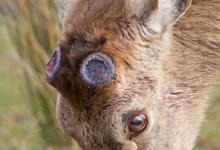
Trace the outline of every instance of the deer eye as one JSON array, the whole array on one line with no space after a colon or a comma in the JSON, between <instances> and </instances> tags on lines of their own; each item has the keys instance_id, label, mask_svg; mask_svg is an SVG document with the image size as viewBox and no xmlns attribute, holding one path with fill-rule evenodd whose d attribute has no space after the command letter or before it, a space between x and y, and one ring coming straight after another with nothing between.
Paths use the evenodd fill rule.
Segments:
<instances>
[{"instance_id":1,"label":"deer eye","mask_svg":"<svg viewBox=\"0 0 220 150\"><path fill-rule=\"evenodd\" d=\"M132 116L128 121L128 126L130 131L136 134L137 134L144 130L146 127L148 123L147 117L143 114L135 116Z\"/></svg>"}]
</instances>

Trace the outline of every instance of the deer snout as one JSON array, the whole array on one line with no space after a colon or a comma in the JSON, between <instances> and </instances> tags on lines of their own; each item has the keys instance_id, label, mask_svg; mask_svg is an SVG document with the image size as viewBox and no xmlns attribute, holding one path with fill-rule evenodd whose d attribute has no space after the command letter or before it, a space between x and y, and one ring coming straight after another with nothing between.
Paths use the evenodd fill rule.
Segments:
<instances>
[{"instance_id":1,"label":"deer snout","mask_svg":"<svg viewBox=\"0 0 220 150\"><path fill-rule=\"evenodd\" d=\"M80 77L82 81L87 87L102 86L106 85L107 84L113 79L115 71L115 67L110 57L104 53L100 52L96 52L91 54L84 59L80 68Z\"/></svg>"},{"instance_id":2,"label":"deer snout","mask_svg":"<svg viewBox=\"0 0 220 150\"><path fill-rule=\"evenodd\" d=\"M123 150L137 150L138 149L136 144L134 142L130 141L129 141L125 143L122 149Z\"/></svg>"}]
</instances>

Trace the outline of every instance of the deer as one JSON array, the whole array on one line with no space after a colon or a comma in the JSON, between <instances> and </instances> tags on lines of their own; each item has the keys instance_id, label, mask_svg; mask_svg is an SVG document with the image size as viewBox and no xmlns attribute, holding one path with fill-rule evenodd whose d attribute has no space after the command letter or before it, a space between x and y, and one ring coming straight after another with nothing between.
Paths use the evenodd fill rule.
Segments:
<instances>
[{"instance_id":1,"label":"deer","mask_svg":"<svg viewBox=\"0 0 220 150\"><path fill-rule=\"evenodd\" d=\"M46 67L46 79L48 83L58 90L56 112L58 121L63 131L79 143L81 148L85 150L191 150L194 146L208 106L208 101L210 94L210 89L215 83L215 79L220 71L220 0L214 0L99 0L56 0L62 31L54 52Z\"/></svg>"}]
</instances>

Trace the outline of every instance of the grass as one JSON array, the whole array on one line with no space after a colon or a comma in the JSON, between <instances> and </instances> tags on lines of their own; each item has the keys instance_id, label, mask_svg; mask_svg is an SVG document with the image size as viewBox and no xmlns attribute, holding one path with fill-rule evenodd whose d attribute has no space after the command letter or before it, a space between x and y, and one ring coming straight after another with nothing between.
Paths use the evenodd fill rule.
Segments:
<instances>
[{"instance_id":1,"label":"grass","mask_svg":"<svg viewBox=\"0 0 220 150\"><path fill-rule=\"evenodd\" d=\"M2 110L6 111L1 113L6 115L2 115L1 131L2 139L6 139L1 141L0 145L6 144L9 148L6 147L2 149L14 149L12 143L16 143L19 145L27 145L35 140L38 144L36 149L40 149L48 147L54 149L58 149L72 147L72 143L69 137L63 134L56 123L55 115L55 100L56 94L55 90L48 85L45 80L44 70L49 55L55 46L59 31L59 24L56 17L55 8L51 0L20 0L16 1L10 0L0 1L0 22L4 23L1 27L1 49L2 57L1 61L4 67L1 72L2 88ZM38 129L35 133L30 132L33 137L39 139L25 140L23 139L28 132L29 127L33 132L36 127ZM10 139L15 138L6 134L11 133L18 135L13 141L3 137L10 137ZM24 123L21 121L17 123L17 118L23 118L25 119ZM7 128L13 131L7 132ZM14 92L17 91L18 95Z\"/></svg>"},{"instance_id":2,"label":"grass","mask_svg":"<svg viewBox=\"0 0 220 150\"><path fill-rule=\"evenodd\" d=\"M37 118L33 114L30 105L29 100L25 93L25 84L22 75L22 71L21 67L17 61L17 56L16 52L9 42L9 38L5 29L5 27L0 25L0 62L1 66L0 71L0 128L0 150L55 150L61 150L59 149L66 150L77 150L78 148L76 144L72 143L67 147L63 146L62 148L45 143L43 136L42 138L41 130L39 126Z\"/></svg>"},{"instance_id":3,"label":"grass","mask_svg":"<svg viewBox=\"0 0 220 150\"><path fill-rule=\"evenodd\" d=\"M11 50L13 49L8 42L7 34L2 26L0 26L0 62L1 66L0 75L0 116L0 150L12 150L29 149L38 150L43 148L41 142L41 138L38 132L37 123L31 114L29 108L26 104L23 98L21 92L25 89L21 86L18 90L18 86L14 85L21 85L22 76L21 75L21 71L18 66L15 60L13 51Z\"/></svg>"},{"instance_id":4,"label":"grass","mask_svg":"<svg viewBox=\"0 0 220 150\"><path fill-rule=\"evenodd\" d=\"M198 143L196 148L199 150L220 150L220 84L217 84L214 89L213 95L210 101L210 106L207 112L207 116L205 121L203 125L203 127L199 136ZM220 77L217 82L218 83L220 83Z\"/></svg>"}]
</instances>

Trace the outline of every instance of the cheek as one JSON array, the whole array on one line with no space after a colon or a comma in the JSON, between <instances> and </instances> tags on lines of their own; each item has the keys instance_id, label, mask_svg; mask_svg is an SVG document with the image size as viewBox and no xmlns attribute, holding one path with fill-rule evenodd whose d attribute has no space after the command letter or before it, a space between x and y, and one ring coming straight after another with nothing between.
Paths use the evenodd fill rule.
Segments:
<instances>
[{"instance_id":1,"label":"cheek","mask_svg":"<svg viewBox=\"0 0 220 150\"><path fill-rule=\"evenodd\" d=\"M76 112L71 106L71 105L68 100L64 99L61 95L58 95L56 110L56 115L59 122L59 124L62 130L68 135L78 142L78 144L82 147L86 146L88 144L92 141L91 139L93 138L91 129L85 118L82 114L80 116L80 112Z\"/></svg>"},{"instance_id":2,"label":"cheek","mask_svg":"<svg viewBox=\"0 0 220 150\"><path fill-rule=\"evenodd\" d=\"M69 101L64 100L61 96L62 95L58 95L57 99L56 110L56 115L59 122L60 126L64 131L66 134L72 136L72 133L74 133L73 129L71 128L72 124L72 119L73 119L75 118L71 118L74 116L72 112L72 110L68 102Z\"/></svg>"},{"instance_id":3,"label":"cheek","mask_svg":"<svg viewBox=\"0 0 220 150\"><path fill-rule=\"evenodd\" d=\"M84 137L83 138L84 133L84 128L81 122L77 118L79 117L78 113L74 112L73 107L72 109L71 105L68 100L64 99L63 97L59 95L57 100L56 111L57 118L59 122L59 124L62 129L65 133L73 138L79 142L84 141L80 139L83 139Z\"/></svg>"}]
</instances>

